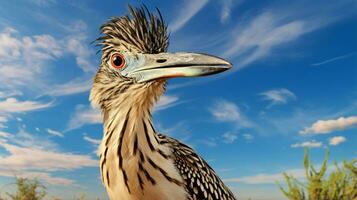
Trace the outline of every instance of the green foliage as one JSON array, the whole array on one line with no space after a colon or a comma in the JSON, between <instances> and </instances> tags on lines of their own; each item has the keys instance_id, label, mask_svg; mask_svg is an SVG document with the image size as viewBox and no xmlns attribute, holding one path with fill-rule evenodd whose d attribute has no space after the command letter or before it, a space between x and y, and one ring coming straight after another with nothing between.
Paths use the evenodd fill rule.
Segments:
<instances>
[{"instance_id":1,"label":"green foliage","mask_svg":"<svg viewBox=\"0 0 357 200\"><path fill-rule=\"evenodd\" d=\"M14 194L7 193L7 194L11 200L43 200L46 195L46 189L37 179L31 180L26 178L22 178L16 177L16 185L17 189Z\"/></svg>"},{"instance_id":2,"label":"green foliage","mask_svg":"<svg viewBox=\"0 0 357 200\"><path fill-rule=\"evenodd\" d=\"M15 177L16 179L15 185L16 185L15 191L13 194L7 193L8 198L4 198L0 193L0 200L44 200L47 194L46 190L47 188L40 183L37 179L32 179ZM82 194L78 197L74 196L72 200L85 200L87 199L85 194ZM48 198L48 197L45 199L58 200L63 200L60 198L55 198L57 197ZM96 200L100 200L97 196Z\"/></svg>"},{"instance_id":3,"label":"green foliage","mask_svg":"<svg viewBox=\"0 0 357 200\"><path fill-rule=\"evenodd\" d=\"M350 162L344 162L342 167L339 167L335 162L335 170L330 173L328 177L326 177L326 174L328 167L329 152L327 151L323 162L321 166L320 170L316 170L313 166L309 157L308 150L305 150L304 161L304 165L306 176L306 183L301 182L292 176L285 173L283 174L287 185L287 189L285 189L280 185L278 185L283 194L290 200L357 200L357 167L354 165L357 163L357 159Z\"/></svg>"}]
</instances>

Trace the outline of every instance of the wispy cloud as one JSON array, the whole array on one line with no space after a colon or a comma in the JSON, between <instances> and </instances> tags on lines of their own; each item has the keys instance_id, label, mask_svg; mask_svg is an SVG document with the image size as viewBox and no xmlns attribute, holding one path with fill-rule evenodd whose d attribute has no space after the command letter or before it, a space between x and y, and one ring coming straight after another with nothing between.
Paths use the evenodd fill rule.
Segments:
<instances>
[{"instance_id":1,"label":"wispy cloud","mask_svg":"<svg viewBox=\"0 0 357 200\"><path fill-rule=\"evenodd\" d=\"M98 145L102 142L101 141L100 139L95 139L90 137L86 135L84 135L83 138L84 140L94 145Z\"/></svg>"},{"instance_id":2,"label":"wispy cloud","mask_svg":"<svg viewBox=\"0 0 357 200\"><path fill-rule=\"evenodd\" d=\"M43 181L52 185L56 185L65 186L72 185L76 182L74 180L66 178L55 176L54 176L47 172L27 171L19 171L11 169L1 169L1 167L0 166L1 171L0 172L0 176L13 178L15 176L32 179L38 179Z\"/></svg>"},{"instance_id":3,"label":"wispy cloud","mask_svg":"<svg viewBox=\"0 0 357 200\"><path fill-rule=\"evenodd\" d=\"M10 113L18 113L22 112L38 110L42 109L47 108L53 105L53 102L45 103L34 101L19 101L15 98L7 98L6 100L2 101L0 101L0 114L1 112Z\"/></svg>"},{"instance_id":4,"label":"wispy cloud","mask_svg":"<svg viewBox=\"0 0 357 200\"><path fill-rule=\"evenodd\" d=\"M230 17L231 13L231 10L233 6L233 0L223 0L221 1L222 5L221 15L220 17L221 23L225 23Z\"/></svg>"},{"instance_id":5,"label":"wispy cloud","mask_svg":"<svg viewBox=\"0 0 357 200\"><path fill-rule=\"evenodd\" d=\"M348 115L355 112L356 108L355 102L350 102L352 103L346 105L343 109L339 108L335 108L332 105L328 107L323 107L319 104L314 104L293 109L292 111L288 112L280 110L276 110L276 112L263 112L259 113L259 122L255 125L261 128L255 130L261 134L269 133L288 134L294 134L298 133L303 134L316 134L308 132L313 130L312 125L319 121L329 121L327 119L337 119L341 116ZM279 113L278 115L275 113ZM323 119L325 120L318 120Z\"/></svg>"},{"instance_id":6,"label":"wispy cloud","mask_svg":"<svg viewBox=\"0 0 357 200\"><path fill-rule=\"evenodd\" d=\"M103 119L100 110L95 108L89 107L87 107L83 105L78 105L75 112L72 116L69 122L67 127L67 131L79 128L87 124L99 124L103 122Z\"/></svg>"},{"instance_id":7,"label":"wispy cloud","mask_svg":"<svg viewBox=\"0 0 357 200\"><path fill-rule=\"evenodd\" d=\"M64 137L63 133L55 130L50 129L46 129L47 132L51 135L59 137Z\"/></svg>"},{"instance_id":8,"label":"wispy cloud","mask_svg":"<svg viewBox=\"0 0 357 200\"><path fill-rule=\"evenodd\" d=\"M268 11L261 14L256 17L244 27L240 27L242 31L233 38L231 38L230 47L224 52L223 56L228 57L234 57L242 59L237 67L241 68L253 62L270 54L273 48L279 45L292 41L296 39L300 36L312 29L305 26L307 26L306 22L299 20L294 20L287 22L282 22L281 16L274 14Z\"/></svg>"},{"instance_id":9,"label":"wispy cloud","mask_svg":"<svg viewBox=\"0 0 357 200\"><path fill-rule=\"evenodd\" d=\"M244 136L242 137L248 141L250 141L254 139L254 136L252 134L246 133L241 135Z\"/></svg>"},{"instance_id":10,"label":"wispy cloud","mask_svg":"<svg viewBox=\"0 0 357 200\"><path fill-rule=\"evenodd\" d=\"M0 157L0 161L2 164L0 167L2 173L0 173L1 176L8 176L13 177L16 173L20 173L24 172L28 174L37 171L53 172L57 171L70 170L86 167L97 167L97 161L85 155L79 155L68 153L63 153L37 149L26 147L21 147L5 143L0 141L0 146L4 148L10 155Z\"/></svg>"},{"instance_id":11,"label":"wispy cloud","mask_svg":"<svg viewBox=\"0 0 357 200\"><path fill-rule=\"evenodd\" d=\"M66 178L56 177L51 174L54 172L72 170L88 167L96 167L98 162L90 157L91 156L62 152L55 150L57 145L43 138L43 136L39 137L29 133L22 129L20 131L16 134L1 132L0 137L6 138L3 140L0 139L0 148L4 149L7 153L0 156L0 176L12 177L15 175L19 175L32 178L38 178L51 184L62 185L74 184L74 181Z\"/></svg>"},{"instance_id":12,"label":"wispy cloud","mask_svg":"<svg viewBox=\"0 0 357 200\"><path fill-rule=\"evenodd\" d=\"M6 132L0 131L0 139L3 138L8 138L12 135L11 134Z\"/></svg>"},{"instance_id":13,"label":"wispy cloud","mask_svg":"<svg viewBox=\"0 0 357 200\"><path fill-rule=\"evenodd\" d=\"M209 147L213 147L217 146L217 139L215 138L211 138L211 137L209 138L204 138L197 140L197 142L205 145Z\"/></svg>"},{"instance_id":14,"label":"wispy cloud","mask_svg":"<svg viewBox=\"0 0 357 200\"><path fill-rule=\"evenodd\" d=\"M234 142L238 137L239 136L235 133L229 132L227 132L222 135L223 141L224 142L229 144Z\"/></svg>"},{"instance_id":15,"label":"wispy cloud","mask_svg":"<svg viewBox=\"0 0 357 200\"><path fill-rule=\"evenodd\" d=\"M247 176L235 178L223 179L224 182L229 183L238 182L236 183L256 184L274 184L278 181L279 182L285 181L284 180L283 172L279 173L277 173L271 174L263 173L250 176ZM298 179L304 178L306 174L304 169L290 169L292 170L287 170L286 173L293 176Z\"/></svg>"},{"instance_id":16,"label":"wispy cloud","mask_svg":"<svg viewBox=\"0 0 357 200\"><path fill-rule=\"evenodd\" d=\"M210 109L211 114L214 116L217 121L226 122L232 122L236 123L237 126L244 127L251 127L252 123L242 114L238 106L232 102L225 100L221 99L223 100L218 100Z\"/></svg>"},{"instance_id":17,"label":"wispy cloud","mask_svg":"<svg viewBox=\"0 0 357 200\"><path fill-rule=\"evenodd\" d=\"M193 1L185 0L183 3L184 7L180 9L179 13L175 16L175 20L170 23L170 28L171 32L175 32L182 28L185 24L201 10L209 1L210 0L197 0Z\"/></svg>"},{"instance_id":18,"label":"wispy cloud","mask_svg":"<svg viewBox=\"0 0 357 200\"><path fill-rule=\"evenodd\" d=\"M299 143L292 144L291 147L296 148L302 147L305 148L305 147L312 148L318 148L322 146L322 142L319 142L315 140L310 140L312 141L307 141Z\"/></svg>"},{"instance_id":19,"label":"wispy cloud","mask_svg":"<svg viewBox=\"0 0 357 200\"><path fill-rule=\"evenodd\" d=\"M347 1L345 2L341 2L333 6L324 4L317 4L306 9L303 4L283 5L276 8L267 8L262 12L258 14L250 20L242 20L230 34L231 36L227 38L226 50L222 54L223 57L228 57L237 61L234 70L238 70L243 68L254 62L270 56L275 49L296 41L305 35L351 15L354 6L349 6L353 1ZM315 12L318 8L320 12ZM303 13L301 11L304 6Z\"/></svg>"},{"instance_id":20,"label":"wispy cloud","mask_svg":"<svg viewBox=\"0 0 357 200\"><path fill-rule=\"evenodd\" d=\"M33 148L43 150L45 149L55 151L58 149L58 145L49 139L49 137L45 135L40 134L42 135L27 132L24 127L20 127L17 133L9 133L9 137L7 137L7 141L10 142L15 145L28 148Z\"/></svg>"},{"instance_id":21,"label":"wispy cloud","mask_svg":"<svg viewBox=\"0 0 357 200\"><path fill-rule=\"evenodd\" d=\"M56 3L56 0L30 0L30 2L31 2L37 5L37 6L46 7L48 6Z\"/></svg>"},{"instance_id":22,"label":"wispy cloud","mask_svg":"<svg viewBox=\"0 0 357 200\"><path fill-rule=\"evenodd\" d=\"M5 124L8 120L9 119L5 116L1 116L0 114L0 128L4 128L5 127L4 122Z\"/></svg>"},{"instance_id":23,"label":"wispy cloud","mask_svg":"<svg viewBox=\"0 0 357 200\"><path fill-rule=\"evenodd\" d=\"M47 91L45 91L45 94L53 96L63 96L81 93L89 91L92 85L92 80L91 78L87 78L83 79L83 77L80 77L80 78L72 80L68 82L63 84L55 85L51 86L52 89Z\"/></svg>"},{"instance_id":24,"label":"wispy cloud","mask_svg":"<svg viewBox=\"0 0 357 200\"><path fill-rule=\"evenodd\" d=\"M278 182L284 182L285 180L283 173L290 175L299 180L302 181L306 180L306 170L302 168L296 168L292 169L282 170L281 172L275 173L261 173L249 176L240 177L236 178L223 179L224 182L229 183L237 183L256 184L275 184ZM328 173L332 171L333 170L335 166L330 166L326 169ZM320 163L319 165L314 165L315 170L316 169L321 168L321 167ZM342 163L338 163L338 167L340 164Z\"/></svg>"},{"instance_id":25,"label":"wispy cloud","mask_svg":"<svg viewBox=\"0 0 357 200\"><path fill-rule=\"evenodd\" d=\"M80 20L76 21L75 21L66 27L71 32L71 36L65 39L65 44L67 52L73 54L75 57L77 65L84 71L82 72L93 72L96 70L96 66L94 60L93 61L94 54L93 50L89 49L89 48L85 41L87 37L85 33L87 29L87 27L86 23Z\"/></svg>"},{"instance_id":26,"label":"wispy cloud","mask_svg":"<svg viewBox=\"0 0 357 200\"><path fill-rule=\"evenodd\" d=\"M66 34L62 37L55 37L49 34L35 35L22 35L16 29L9 27L0 30L0 72L3 76L0 76L0 88L15 91L21 91L25 88L30 87L30 91L35 93L57 96L74 94L88 91L91 85L91 77L96 69L94 50L88 47L87 36L87 25L82 21L78 20L66 25L61 25L62 30L66 30ZM80 76L71 80L66 83L54 83L50 76L58 64L58 60L65 57L74 57L77 65L83 72Z\"/></svg>"},{"instance_id":27,"label":"wispy cloud","mask_svg":"<svg viewBox=\"0 0 357 200\"><path fill-rule=\"evenodd\" d=\"M260 93L261 96L263 96L263 99L271 102L270 106L276 105L279 104L285 104L290 100L294 100L296 99L296 95L294 93L289 90L284 88L279 88L281 89L276 89L270 90Z\"/></svg>"},{"instance_id":28,"label":"wispy cloud","mask_svg":"<svg viewBox=\"0 0 357 200\"><path fill-rule=\"evenodd\" d=\"M155 107L155 111L163 110L167 108L171 107L177 104L177 102L179 99L179 97L178 96L170 95L164 95L162 96L161 96L159 100L156 104Z\"/></svg>"},{"instance_id":29,"label":"wispy cloud","mask_svg":"<svg viewBox=\"0 0 357 200\"><path fill-rule=\"evenodd\" d=\"M0 58L5 59L11 59L11 57L19 57L21 54L21 40L17 39L18 38L13 37L13 34L17 32L15 29L8 27L4 29L0 35Z\"/></svg>"},{"instance_id":30,"label":"wispy cloud","mask_svg":"<svg viewBox=\"0 0 357 200\"><path fill-rule=\"evenodd\" d=\"M42 35L26 36L20 37L18 31L10 27L8 27L0 32L0 72L2 75L0 78L1 87L12 89L17 86L25 86L28 84L34 87L38 81L35 77L40 77L46 67L46 63L63 55L63 50L59 42L52 36L44 34ZM22 67L24 66L32 66L30 67Z\"/></svg>"},{"instance_id":31,"label":"wispy cloud","mask_svg":"<svg viewBox=\"0 0 357 200\"><path fill-rule=\"evenodd\" d=\"M317 63L311 64L313 66L318 66L327 64L335 61L344 59L357 55L357 52L354 52L347 54L340 56L339 56L325 60Z\"/></svg>"},{"instance_id":32,"label":"wispy cloud","mask_svg":"<svg viewBox=\"0 0 357 200\"><path fill-rule=\"evenodd\" d=\"M14 90L16 91L0 91L0 99L5 98L7 98L15 96L21 96L22 94L22 92L20 91Z\"/></svg>"},{"instance_id":33,"label":"wispy cloud","mask_svg":"<svg viewBox=\"0 0 357 200\"><path fill-rule=\"evenodd\" d=\"M346 141L346 138L342 136L335 136L329 139L329 144L333 146L336 146Z\"/></svg>"},{"instance_id":34,"label":"wispy cloud","mask_svg":"<svg viewBox=\"0 0 357 200\"><path fill-rule=\"evenodd\" d=\"M337 119L325 120L319 120L314 123L309 127L304 128L304 130L300 131L299 134L327 134L334 131L342 130L356 126L357 126L357 116L351 116L349 117L341 117Z\"/></svg>"}]
</instances>

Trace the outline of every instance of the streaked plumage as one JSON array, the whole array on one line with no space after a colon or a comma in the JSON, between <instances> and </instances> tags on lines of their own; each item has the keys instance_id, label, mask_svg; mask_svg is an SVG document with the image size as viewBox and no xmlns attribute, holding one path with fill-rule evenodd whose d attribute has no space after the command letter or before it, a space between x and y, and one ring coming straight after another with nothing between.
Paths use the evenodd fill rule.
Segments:
<instances>
[{"instance_id":1,"label":"streaked plumage","mask_svg":"<svg viewBox=\"0 0 357 200\"><path fill-rule=\"evenodd\" d=\"M168 40L167 28L159 12L159 17L152 14L145 8L135 9L129 6L131 15L112 19L101 27L103 36L98 39L98 43L102 48L102 58L100 67L95 77L90 97L92 104L102 109L104 125L104 135L99 150L101 175L110 199L130 200L149 199L178 199L187 200L198 199L202 200L209 199L235 199L232 193L223 183L210 166L189 147L174 139L156 132L152 123L152 108L155 103L164 92L167 78L178 76L194 76L211 74L228 69L231 64L221 59L205 55L184 53L178 54L167 54ZM125 66L119 69L112 67L120 64L118 55L123 57Z\"/></svg>"}]
</instances>

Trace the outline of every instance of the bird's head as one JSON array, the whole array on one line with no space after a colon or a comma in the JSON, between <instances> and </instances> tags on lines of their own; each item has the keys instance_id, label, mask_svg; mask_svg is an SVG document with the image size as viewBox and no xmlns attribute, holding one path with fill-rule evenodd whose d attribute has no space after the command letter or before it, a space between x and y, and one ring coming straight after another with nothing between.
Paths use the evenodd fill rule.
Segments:
<instances>
[{"instance_id":1,"label":"bird's head","mask_svg":"<svg viewBox=\"0 0 357 200\"><path fill-rule=\"evenodd\" d=\"M137 98L141 100L152 99L151 103L156 100L164 92L166 79L176 77L189 77L209 75L221 72L231 68L230 63L218 57L205 54L181 52L179 53L167 53L169 36L167 31L167 27L158 9L156 15L150 13L146 7L136 8L129 6L131 16L127 15L119 18L113 18L101 27L102 37L98 38L98 43L101 47L102 55L100 67L95 77L93 87L91 91L91 97L92 104L104 107L112 106L111 100L119 98Z\"/></svg>"}]
</instances>

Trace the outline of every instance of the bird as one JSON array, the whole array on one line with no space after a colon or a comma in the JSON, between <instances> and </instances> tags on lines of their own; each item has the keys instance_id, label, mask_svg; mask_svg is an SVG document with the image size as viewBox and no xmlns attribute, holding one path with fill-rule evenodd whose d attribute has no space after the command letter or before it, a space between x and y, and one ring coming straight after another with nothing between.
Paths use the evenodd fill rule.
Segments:
<instances>
[{"instance_id":1,"label":"bird","mask_svg":"<svg viewBox=\"0 0 357 200\"><path fill-rule=\"evenodd\" d=\"M214 74L228 70L232 67L231 63L221 58L202 53L177 52L173 53L167 52L169 43L169 35L168 26L165 22L159 9L152 12L144 5L136 7L128 5L129 14L123 16L111 18L100 27L100 36L95 42L100 46L101 58L98 70L94 76L89 99L94 107L100 108L103 119L103 137L98 149L99 162L102 182L110 199L115 200L235 200L236 198L232 192L223 182L205 160L201 157L190 147L171 137L157 132L153 125L152 116L154 105L165 91L168 79L176 77L194 77Z\"/></svg>"}]
</instances>

